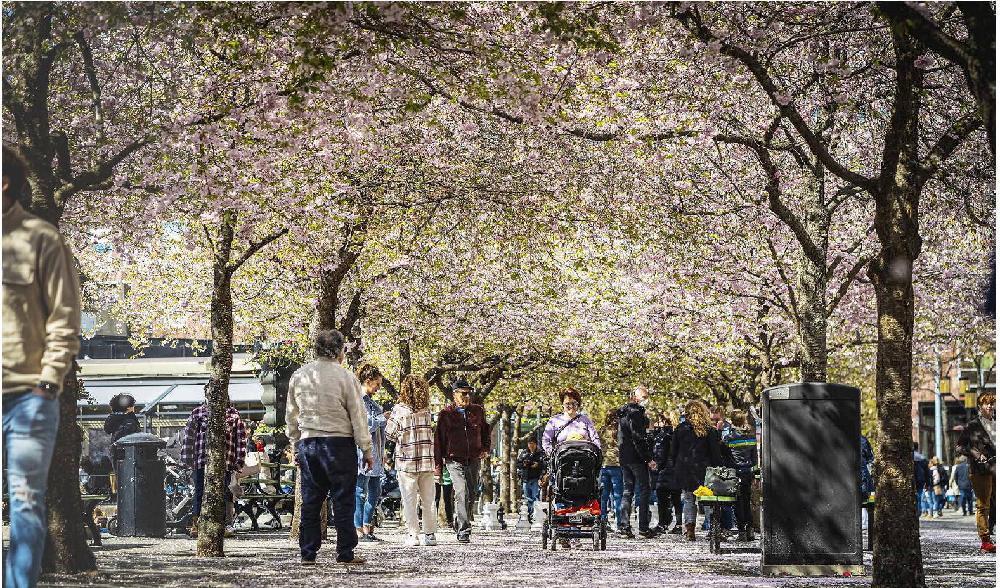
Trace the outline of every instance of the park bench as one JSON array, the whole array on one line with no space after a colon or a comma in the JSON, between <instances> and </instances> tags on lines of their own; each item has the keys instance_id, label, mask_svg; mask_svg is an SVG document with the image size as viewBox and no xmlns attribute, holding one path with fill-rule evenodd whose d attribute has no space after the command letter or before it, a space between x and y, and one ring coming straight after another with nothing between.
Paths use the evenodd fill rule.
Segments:
<instances>
[{"instance_id":1,"label":"park bench","mask_svg":"<svg viewBox=\"0 0 1000 588\"><path fill-rule=\"evenodd\" d=\"M92 545L97 546L102 546L100 529L97 526L94 519L94 513L96 506L111 499L110 494L82 494L81 497L83 507L82 511L85 527L89 532L92 538Z\"/></svg>"},{"instance_id":2,"label":"park bench","mask_svg":"<svg viewBox=\"0 0 1000 588\"><path fill-rule=\"evenodd\" d=\"M295 470L295 464L278 464L261 462L261 469L270 471L272 476L278 473L278 477L268 478L253 476L241 479L240 483L244 491L243 495L237 499L235 504L236 514L244 513L250 518L252 531L260 530L259 518L264 514L270 514L274 521L276 529L281 529L282 525L277 507L282 501L294 501L294 493L282 492L282 485L288 481L280 479L280 470Z\"/></svg>"},{"instance_id":3,"label":"park bench","mask_svg":"<svg viewBox=\"0 0 1000 588\"><path fill-rule=\"evenodd\" d=\"M728 496L703 496L698 498L698 503L704 506L712 506L709 518L709 548L711 553L716 554L721 553L721 539L722 531L721 516L722 506L736 503L736 498Z\"/></svg>"}]
</instances>

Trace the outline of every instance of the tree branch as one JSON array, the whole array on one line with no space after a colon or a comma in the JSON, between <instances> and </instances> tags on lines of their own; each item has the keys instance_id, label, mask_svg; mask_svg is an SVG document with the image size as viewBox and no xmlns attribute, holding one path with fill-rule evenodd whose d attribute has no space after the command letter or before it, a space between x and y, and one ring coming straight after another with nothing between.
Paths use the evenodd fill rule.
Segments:
<instances>
[{"instance_id":1,"label":"tree branch","mask_svg":"<svg viewBox=\"0 0 1000 588\"><path fill-rule=\"evenodd\" d=\"M258 241L251 244L236 261L230 264L227 269L230 275L234 273L248 260L256 253L269 244L288 233L288 228L286 227Z\"/></svg>"}]
</instances>

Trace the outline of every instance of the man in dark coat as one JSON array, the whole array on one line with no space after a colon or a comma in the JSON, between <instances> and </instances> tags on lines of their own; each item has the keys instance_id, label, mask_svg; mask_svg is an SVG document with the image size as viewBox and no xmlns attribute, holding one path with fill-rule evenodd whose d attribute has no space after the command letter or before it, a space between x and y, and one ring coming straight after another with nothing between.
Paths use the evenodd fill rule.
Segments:
<instances>
[{"instance_id":1,"label":"man in dark coat","mask_svg":"<svg viewBox=\"0 0 1000 588\"><path fill-rule=\"evenodd\" d=\"M622 505L623 517L625 525L619 533L629 537L633 536L630 525L630 518L635 498L638 497L638 533L645 538L650 538L658 534L649 528L650 520L650 469L655 469L656 465L652 458L652 453L647 432L649 421L645 410L650 394L646 386L639 386L633 391L632 400L620 410L618 438L619 458L623 474L624 486Z\"/></svg>"},{"instance_id":2,"label":"man in dark coat","mask_svg":"<svg viewBox=\"0 0 1000 588\"><path fill-rule=\"evenodd\" d=\"M996 433L995 422L995 395L991 393L982 393L977 400L979 416L968 423L959 438L956 448L958 453L968 458L971 480L976 500L976 516L977 530L981 540L981 549L986 552L995 553L995 545L991 539L995 515L991 516L991 512L995 507L995 437Z\"/></svg>"},{"instance_id":3,"label":"man in dark coat","mask_svg":"<svg viewBox=\"0 0 1000 588\"><path fill-rule=\"evenodd\" d=\"M444 408L438 416L434 447L435 473L438 477L446 467L453 484L456 508L454 521L459 543L470 543L471 528L470 510L475 499L479 480L480 462L488 455L491 441L490 428L481 405L471 403L472 388L465 379L460 378L453 383L453 402Z\"/></svg>"},{"instance_id":4,"label":"man in dark coat","mask_svg":"<svg viewBox=\"0 0 1000 588\"><path fill-rule=\"evenodd\" d=\"M677 534L682 533L680 490L674 478L674 469L670 454L670 450L673 437L673 427L668 419L654 429L653 442L653 458L656 463L655 489L659 519L657 530L662 533ZM668 531L671 520L675 520L675 526Z\"/></svg>"}]
</instances>

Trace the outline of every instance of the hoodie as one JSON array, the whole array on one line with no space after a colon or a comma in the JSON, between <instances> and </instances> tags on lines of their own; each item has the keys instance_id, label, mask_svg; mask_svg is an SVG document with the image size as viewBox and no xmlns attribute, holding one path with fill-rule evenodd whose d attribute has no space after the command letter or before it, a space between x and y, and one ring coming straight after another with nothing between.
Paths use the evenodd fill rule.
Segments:
<instances>
[{"instance_id":1,"label":"hoodie","mask_svg":"<svg viewBox=\"0 0 1000 588\"><path fill-rule=\"evenodd\" d=\"M619 461L623 465L645 464L652 460L652 453L647 432L649 421L644 407L634 402L630 402L620 409L618 437L619 453Z\"/></svg>"}]
</instances>

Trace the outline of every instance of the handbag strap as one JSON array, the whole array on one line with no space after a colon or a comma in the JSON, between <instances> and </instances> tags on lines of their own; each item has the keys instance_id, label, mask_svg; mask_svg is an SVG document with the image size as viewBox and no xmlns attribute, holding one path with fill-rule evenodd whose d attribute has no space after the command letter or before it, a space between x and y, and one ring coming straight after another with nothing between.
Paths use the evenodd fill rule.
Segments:
<instances>
[{"instance_id":1,"label":"handbag strap","mask_svg":"<svg viewBox=\"0 0 1000 588\"><path fill-rule=\"evenodd\" d=\"M558 438L562 431L575 421L576 419L580 417L580 414L577 414L557 429L553 437L553 444L558 443Z\"/></svg>"}]
</instances>

